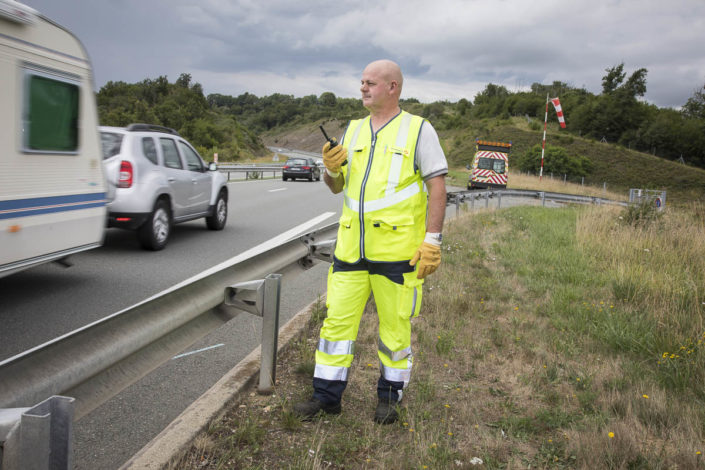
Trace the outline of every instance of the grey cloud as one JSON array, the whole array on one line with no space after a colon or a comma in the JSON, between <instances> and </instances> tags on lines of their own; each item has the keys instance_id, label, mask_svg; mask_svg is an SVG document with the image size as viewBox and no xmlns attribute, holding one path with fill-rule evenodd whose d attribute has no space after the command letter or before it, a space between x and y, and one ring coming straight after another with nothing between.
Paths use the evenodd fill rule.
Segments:
<instances>
[{"instance_id":1,"label":"grey cloud","mask_svg":"<svg viewBox=\"0 0 705 470\"><path fill-rule=\"evenodd\" d=\"M238 75L292 78L325 84L327 77L347 77L356 82L363 67L371 60L388 57L399 62L408 82L435 84L451 100L459 99L463 90L476 89L478 83L494 82L513 90L538 82L558 80L598 93L605 68L624 62L628 73L643 66L648 70L646 99L660 106L681 106L705 80L705 3L696 0L586 1L545 0L541 2L478 0L392 0L385 2L358 0L292 2L287 0L113 0L106 2L87 0L23 0L75 32L85 44L93 60L98 87L110 80L136 81L167 74L172 81L182 71L214 82L201 81L206 94L230 81L225 77ZM277 85L293 88L276 90L286 94L306 88L289 80L276 80ZM218 90L235 95L248 90ZM438 96L434 90L427 90L428 96Z\"/></svg>"}]
</instances>

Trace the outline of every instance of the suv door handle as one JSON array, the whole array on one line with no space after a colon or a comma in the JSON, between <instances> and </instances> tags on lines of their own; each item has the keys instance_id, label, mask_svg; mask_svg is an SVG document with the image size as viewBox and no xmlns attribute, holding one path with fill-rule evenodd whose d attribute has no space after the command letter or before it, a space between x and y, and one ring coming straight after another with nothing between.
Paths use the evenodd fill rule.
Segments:
<instances>
[{"instance_id":1,"label":"suv door handle","mask_svg":"<svg viewBox=\"0 0 705 470\"><path fill-rule=\"evenodd\" d=\"M175 178L173 177L169 177L168 180L170 182L174 182L175 180Z\"/></svg>"}]
</instances>

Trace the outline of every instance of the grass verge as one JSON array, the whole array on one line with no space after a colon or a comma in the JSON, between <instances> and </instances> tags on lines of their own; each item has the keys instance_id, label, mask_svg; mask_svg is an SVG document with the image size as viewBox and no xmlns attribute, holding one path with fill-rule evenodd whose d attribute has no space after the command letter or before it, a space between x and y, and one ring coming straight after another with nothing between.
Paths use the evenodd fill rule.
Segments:
<instances>
[{"instance_id":1,"label":"grass verge","mask_svg":"<svg viewBox=\"0 0 705 470\"><path fill-rule=\"evenodd\" d=\"M400 423L382 427L373 423L378 370L376 352L376 320L373 300L369 303L362 320L351 378L344 397L343 414L304 424L290 413L292 403L309 397L314 350L325 307L318 305L302 338L278 361L276 393L264 397L253 391L197 439L171 469L259 469L382 468L387 469L518 468L703 468L705 408L703 402L705 291L705 242L701 236L705 227L705 210L702 206L659 214L606 207L551 209L524 207L469 214L452 220L444 231L443 264L425 283L422 315L414 321L414 373L402 405Z\"/></svg>"}]
</instances>

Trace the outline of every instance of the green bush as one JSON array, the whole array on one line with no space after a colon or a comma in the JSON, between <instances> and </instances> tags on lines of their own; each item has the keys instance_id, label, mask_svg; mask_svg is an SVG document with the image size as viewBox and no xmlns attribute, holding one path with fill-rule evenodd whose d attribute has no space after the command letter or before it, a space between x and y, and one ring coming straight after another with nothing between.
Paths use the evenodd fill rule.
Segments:
<instances>
[{"instance_id":1,"label":"green bush","mask_svg":"<svg viewBox=\"0 0 705 470\"><path fill-rule=\"evenodd\" d=\"M592 172L593 166L592 162L586 157L579 155L570 155L567 149L556 146L547 145L544 154L544 173L566 174L570 177L576 177L587 176ZM541 164L541 145L537 144L527 150L524 155L519 155L515 163L521 171L535 173L539 171Z\"/></svg>"}]
</instances>

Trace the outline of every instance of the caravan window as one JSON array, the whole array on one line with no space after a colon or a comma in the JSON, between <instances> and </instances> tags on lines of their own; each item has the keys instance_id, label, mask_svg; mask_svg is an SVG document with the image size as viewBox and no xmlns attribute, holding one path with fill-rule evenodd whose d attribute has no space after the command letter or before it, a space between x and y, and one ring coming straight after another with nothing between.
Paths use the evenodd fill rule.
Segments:
<instances>
[{"instance_id":1,"label":"caravan window","mask_svg":"<svg viewBox=\"0 0 705 470\"><path fill-rule=\"evenodd\" d=\"M51 153L77 153L79 134L78 128L79 116L79 82L48 74L27 70L25 77L25 104L23 120L23 149L28 152Z\"/></svg>"}]
</instances>

